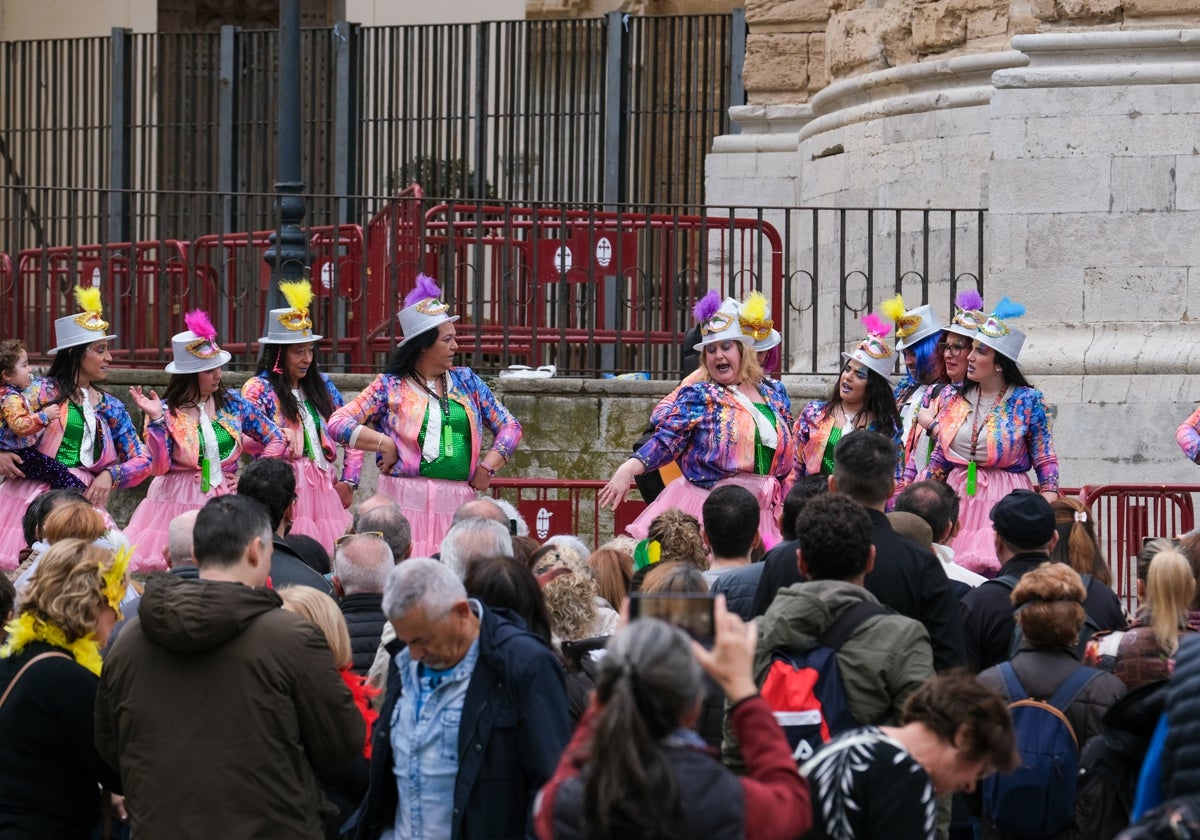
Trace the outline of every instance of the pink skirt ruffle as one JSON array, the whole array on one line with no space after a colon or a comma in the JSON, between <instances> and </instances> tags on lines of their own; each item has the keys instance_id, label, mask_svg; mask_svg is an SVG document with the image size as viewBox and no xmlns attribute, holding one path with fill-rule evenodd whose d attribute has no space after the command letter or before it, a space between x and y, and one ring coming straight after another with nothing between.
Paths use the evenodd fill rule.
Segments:
<instances>
[{"instance_id":1,"label":"pink skirt ruffle","mask_svg":"<svg viewBox=\"0 0 1200 840\"><path fill-rule=\"evenodd\" d=\"M167 569L164 550L168 543L168 527L171 520L183 513L202 508L208 500L231 493L227 475L225 482L205 493L200 491L201 475L198 471L175 472L153 478L146 496L138 506L124 532L133 548L133 557L130 568L131 572L148 572Z\"/></svg>"},{"instance_id":2,"label":"pink skirt ruffle","mask_svg":"<svg viewBox=\"0 0 1200 840\"><path fill-rule=\"evenodd\" d=\"M1032 484L1027 474L984 468L977 468L976 493L973 497L966 496L967 467L955 467L949 475L946 483L958 494L960 501L960 529L952 544L955 563L988 578L993 578L999 573L1000 565L995 553L994 532L989 512L999 500L1015 489L1032 489Z\"/></svg>"},{"instance_id":3,"label":"pink skirt ruffle","mask_svg":"<svg viewBox=\"0 0 1200 840\"><path fill-rule=\"evenodd\" d=\"M723 486L732 485L743 487L756 497L760 507L759 534L765 550L769 550L782 540L776 519L782 500L782 490L776 477L737 472L734 476L716 482L712 489ZM681 477L669 483L661 494L632 522L626 528L626 532L640 540L645 539L651 522L663 511L674 508L690 514L703 521L702 511L704 502L711 491L700 487Z\"/></svg>"},{"instance_id":4,"label":"pink skirt ruffle","mask_svg":"<svg viewBox=\"0 0 1200 840\"><path fill-rule=\"evenodd\" d=\"M309 536L316 540L331 554L336 540L347 532L353 517L343 506L334 486L336 478L331 466L330 471L323 471L309 458L291 461L296 480L297 501L294 519L289 534L300 534Z\"/></svg>"},{"instance_id":5,"label":"pink skirt ruffle","mask_svg":"<svg viewBox=\"0 0 1200 840\"><path fill-rule=\"evenodd\" d=\"M43 492L51 489L49 484L28 479L5 479L0 485L0 547L0 570L10 571L18 567L18 553L26 546L21 521L28 504ZM89 487L94 478L94 474L78 468L72 468L70 472ZM107 526L111 529L117 527L105 508L96 508L104 517Z\"/></svg>"},{"instance_id":6,"label":"pink skirt ruffle","mask_svg":"<svg viewBox=\"0 0 1200 840\"><path fill-rule=\"evenodd\" d=\"M462 504L477 497L476 491L465 482L409 477L380 476L377 482L377 491L396 502L409 522L412 530L412 557L430 557L439 551L440 543L451 525L453 515Z\"/></svg>"}]
</instances>

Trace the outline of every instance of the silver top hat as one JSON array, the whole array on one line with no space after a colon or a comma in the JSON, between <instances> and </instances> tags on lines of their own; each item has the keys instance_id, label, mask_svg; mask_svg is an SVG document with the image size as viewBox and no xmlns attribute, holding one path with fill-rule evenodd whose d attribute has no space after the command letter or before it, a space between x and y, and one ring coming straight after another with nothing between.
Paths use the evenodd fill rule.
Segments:
<instances>
[{"instance_id":1,"label":"silver top hat","mask_svg":"<svg viewBox=\"0 0 1200 840\"><path fill-rule=\"evenodd\" d=\"M195 310L185 315L185 322L190 329L174 335L172 339L173 361L166 366L165 371L171 374L181 374L198 373L219 367L229 362L232 355L218 347L216 339L216 332L206 314L199 310Z\"/></svg>"},{"instance_id":2,"label":"silver top hat","mask_svg":"<svg viewBox=\"0 0 1200 840\"><path fill-rule=\"evenodd\" d=\"M417 278L417 285L405 300L405 307L399 311L398 317L403 337L398 346L403 346L419 335L437 327L444 323L458 321L460 316L448 314L449 306L441 301L441 290L433 279L421 273Z\"/></svg>"},{"instance_id":3,"label":"silver top hat","mask_svg":"<svg viewBox=\"0 0 1200 840\"><path fill-rule=\"evenodd\" d=\"M299 281L281 282L279 288L289 303L288 307L269 310L267 326L267 334L257 341L261 344L295 344L319 341L323 336L314 334L310 311L313 292L310 280L304 279Z\"/></svg>"},{"instance_id":4,"label":"silver top hat","mask_svg":"<svg viewBox=\"0 0 1200 840\"><path fill-rule=\"evenodd\" d=\"M54 330L56 345L47 352L50 356L64 349L104 340L113 340L118 337L114 334L108 334L109 323L102 318L102 307L99 288L93 287L85 288L78 285L75 289L75 300L83 311L75 315L64 316L55 320Z\"/></svg>"}]
</instances>

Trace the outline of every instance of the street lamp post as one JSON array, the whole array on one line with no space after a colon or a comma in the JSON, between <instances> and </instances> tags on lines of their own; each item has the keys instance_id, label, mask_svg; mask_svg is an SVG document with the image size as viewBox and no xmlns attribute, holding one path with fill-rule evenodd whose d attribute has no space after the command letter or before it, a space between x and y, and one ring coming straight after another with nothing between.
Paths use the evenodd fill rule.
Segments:
<instances>
[{"instance_id":1,"label":"street lamp post","mask_svg":"<svg viewBox=\"0 0 1200 840\"><path fill-rule=\"evenodd\" d=\"M300 226L306 214L306 205L303 197L302 154L303 127L301 113L301 23L300 0L280 0L280 21L278 43L278 102L277 119L278 179L275 184L277 229L271 236L270 246L264 253L264 259L271 267L271 282L267 297L267 309L275 308L280 304L279 281L294 280L304 277L311 262L305 235ZM264 323L270 315L264 312Z\"/></svg>"}]
</instances>

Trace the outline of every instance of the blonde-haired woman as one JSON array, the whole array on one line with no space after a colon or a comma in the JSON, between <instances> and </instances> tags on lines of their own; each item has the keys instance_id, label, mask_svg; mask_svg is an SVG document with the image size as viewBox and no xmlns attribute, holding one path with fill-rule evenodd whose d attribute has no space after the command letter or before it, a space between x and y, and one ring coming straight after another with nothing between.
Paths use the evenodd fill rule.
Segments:
<instances>
[{"instance_id":1,"label":"blonde-haired woman","mask_svg":"<svg viewBox=\"0 0 1200 840\"><path fill-rule=\"evenodd\" d=\"M1158 539L1145 546L1139 554L1137 563L1139 613L1126 632L1096 633L1089 643L1085 655L1085 663L1111 671L1131 690L1150 683L1169 678L1173 672L1176 654L1183 635L1200 631L1200 627L1189 620L1188 610L1196 591L1196 581L1189 561L1172 540Z\"/></svg>"},{"instance_id":2,"label":"blonde-haired woman","mask_svg":"<svg viewBox=\"0 0 1200 840\"><path fill-rule=\"evenodd\" d=\"M377 693L367 687L366 679L352 672L352 649L347 624L336 602L327 594L309 586L295 585L281 588L278 593L283 601L283 608L300 616L316 625L325 637L339 673L350 690L366 726L366 737L362 755L343 767L316 767L315 771L324 793L337 809L336 813L325 815L326 837L333 840L340 836L340 828L358 806L367 790L372 726L379 715L370 705L371 698Z\"/></svg>"},{"instance_id":3,"label":"blonde-haired woman","mask_svg":"<svg viewBox=\"0 0 1200 840\"><path fill-rule=\"evenodd\" d=\"M0 651L0 739L4 747L4 760L0 762L0 837L90 838L100 818L101 787L117 788L118 775L101 760L94 746L93 711L101 664L100 650L120 616L120 603L126 588L128 557L75 538L57 542L46 551L22 598L19 616L7 625L7 637Z\"/></svg>"}]
</instances>

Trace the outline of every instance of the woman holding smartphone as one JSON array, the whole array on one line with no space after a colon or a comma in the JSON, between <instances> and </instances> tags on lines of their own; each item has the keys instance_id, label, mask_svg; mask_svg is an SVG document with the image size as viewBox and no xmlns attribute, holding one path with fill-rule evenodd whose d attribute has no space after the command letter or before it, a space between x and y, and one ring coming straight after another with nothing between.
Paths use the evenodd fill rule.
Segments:
<instances>
[{"instance_id":1,"label":"woman holding smartphone","mask_svg":"<svg viewBox=\"0 0 1200 840\"><path fill-rule=\"evenodd\" d=\"M540 839L582 836L585 825L593 837L743 836L749 840L783 840L804 835L811 826L813 817L807 784L799 777L786 739L756 687L750 670L757 638L754 623L746 624L727 610L720 595L715 603L716 642L708 651L678 629L656 619L636 619L612 638L599 668L595 698L535 806L535 832ZM749 774L740 778L727 771L688 727L698 713L703 691L702 670L719 683L729 697L733 725L746 753Z\"/></svg>"}]
</instances>

